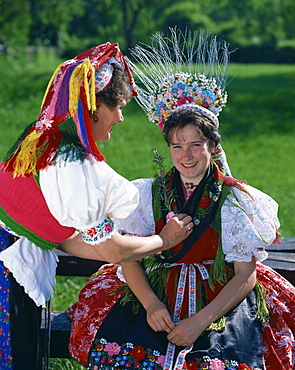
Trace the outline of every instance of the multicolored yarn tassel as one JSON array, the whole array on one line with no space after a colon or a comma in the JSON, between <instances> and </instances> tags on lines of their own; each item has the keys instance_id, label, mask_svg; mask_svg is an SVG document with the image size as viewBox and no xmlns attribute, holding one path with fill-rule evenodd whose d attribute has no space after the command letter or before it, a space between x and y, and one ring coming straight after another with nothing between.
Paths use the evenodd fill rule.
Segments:
<instances>
[{"instance_id":1,"label":"multicolored yarn tassel","mask_svg":"<svg viewBox=\"0 0 295 370\"><path fill-rule=\"evenodd\" d=\"M31 175L53 163L58 154L63 135L58 126L72 116L76 125L79 138L85 152L85 158L90 154L99 161L106 160L98 149L93 135L90 121L89 112L94 112L96 108L95 81L95 75L99 68L112 57L121 65L124 70L132 91L133 96L137 95L136 88L131 72L118 44L105 43L94 47L59 65L55 70L48 84L44 95L40 112L38 119L28 127L9 151L5 157L5 170L13 173L14 177Z\"/></svg>"},{"instance_id":2,"label":"multicolored yarn tassel","mask_svg":"<svg viewBox=\"0 0 295 370\"><path fill-rule=\"evenodd\" d=\"M35 130L25 137L20 146L16 154L16 155L13 167L14 168L13 175L14 177L21 176L25 176L26 172L30 172L36 173L35 169L37 160L37 147L39 139L42 133L37 133ZM9 160L7 164L9 166Z\"/></svg>"},{"instance_id":3,"label":"multicolored yarn tassel","mask_svg":"<svg viewBox=\"0 0 295 370\"><path fill-rule=\"evenodd\" d=\"M82 82L84 85L83 91L84 89L88 110L95 111L96 109L95 84L95 70L88 59L85 59L84 61L76 66L71 75L69 83L69 110L70 116L74 116L78 108L78 99L80 98L81 84ZM90 72L90 80L87 79Z\"/></svg>"},{"instance_id":4,"label":"multicolored yarn tassel","mask_svg":"<svg viewBox=\"0 0 295 370\"><path fill-rule=\"evenodd\" d=\"M85 96L86 92L82 90L81 95L81 99L78 100L78 108L76 113L73 118L75 122L77 129L78 136L83 147L87 153L90 153L96 157L100 162L106 159L100 152L98 147L95 142L93 135L89 117L89 114L84 114L86 112L88 113L88 108Z\"/></svg>"}]
</instances>

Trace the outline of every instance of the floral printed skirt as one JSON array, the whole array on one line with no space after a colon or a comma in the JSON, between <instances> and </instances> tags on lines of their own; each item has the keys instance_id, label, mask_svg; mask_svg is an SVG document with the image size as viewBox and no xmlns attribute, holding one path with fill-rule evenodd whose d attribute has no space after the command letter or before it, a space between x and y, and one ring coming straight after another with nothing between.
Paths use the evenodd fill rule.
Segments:
<instances>
[{"instance_id":1,"label":"floral printed skirt","mask_svg":"<svg viewBox=\"0 0 295 370\"><path fill-rule=\"evenodd\" d=\"M141 311L140 315L131 315L131 309L126 306L116 304L121 295L123 283L119 280L116 274L117 265L105 265L100 275L90 281L80 292L79 301L69 308L67 312L72 320L72 330L69 349L71 356L90 369L133 369L162 369L165 359L167 342L165 333L150 333L149 327L145 324L145 313ZM235 353L238 349L235 341L231 341L233 332L228 336L229 330L236 330L235 326L239 327L239 335L246 348L253 339L248 337L248 331L243 323L244 317L239 317L241 310L234 310L230 312L233 325L227 325L227 331L222 335L218 332L210 332L210 335L204 335L195 344L194 349L187 355L184 368L193 369L242 369L261 368L269 370L291 370L295 368L295 347L294 343L295 323L295 289L291 284L270 268L261 264L257 264L257 273L258 279L266 289L266 299L271 311L272 319L262 325L262 342L260 346L263 357L263 364L259 365L260 349L257 354L258 362L254 363L251 359L246 359ZM246 304L251 313L255 303L252 298L247 297ZM218 351L223 352L224 342L226 341L227 355L219 356ZM122 322L125 315L125 306L128 326ZM115 289L115 296L109 293ZM129 339L124 341L124 336ZM118 309L119 315L115 314Z\"/></svg>"},{"instance_id":2,"label":"floral printed skirt","mask_svg":"<svg viewBox=\"0 0 295 370\"><path fill-rule=\"evenodd\" d=\"M183 347L171 347L171 354L167 351L168 343L166 332L156 332L151 329L146 320L146 312L142 306L135 316L132 311L132 302L122 306L119 300L113 307L99 329L91 349L89 359L89 369L154 369L162 370L166 356L171 356L171 369L175 368L175 363L181 363L179 369L214 369L219 370L227 368L234 369L263 369L262 352L262 324L256 317L256 296L253 290L241 303L226 315L226 327L221 331L210 330L204 332L196 341L190 351L186 350L184 354L185 359L181 360Z\"/></svg>"}]
</instances>

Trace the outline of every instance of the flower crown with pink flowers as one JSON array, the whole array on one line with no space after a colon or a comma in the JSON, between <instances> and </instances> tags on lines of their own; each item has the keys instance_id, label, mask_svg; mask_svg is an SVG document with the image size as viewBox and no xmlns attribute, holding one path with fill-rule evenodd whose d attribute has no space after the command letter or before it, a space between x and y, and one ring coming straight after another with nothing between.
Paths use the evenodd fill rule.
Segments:
<instances>
[{"instance_id":1,"label":"flower crown with pink flowers","mask_svg":"<svg viewBox=\"0 0 295 370\"><path fill-rule=\"evenodd\" d=\"M128 61L136 80L138 95L136 99L145 112L149 120L157 124L162 131L167 116L174 110L188 107L193 108L211 120L217 127L219 126L218 115L227 102L227 93L225 89L227 77L226 70L230 53L225 42L218 42L216 36L211 36L203 31L199 33L187 31L183 33L176 28L170 28L171 37L165 37L159 33L152 36L152 45L138 45L131 51L132 61Z\"/></svg>"}]
</instances>

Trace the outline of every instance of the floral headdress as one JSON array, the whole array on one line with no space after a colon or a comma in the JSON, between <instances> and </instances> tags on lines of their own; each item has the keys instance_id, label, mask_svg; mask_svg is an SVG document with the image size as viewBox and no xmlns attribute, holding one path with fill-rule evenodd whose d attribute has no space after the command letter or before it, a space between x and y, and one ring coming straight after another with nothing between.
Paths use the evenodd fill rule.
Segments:
<instances>
[{"instance_id":1,"label":"floral headdress","mask_svg":"<svg viewBox=\"0 0 295 370\"><path fill-rule=\"evenodd\" d=\"M76 124L78 136L86 155L90 154L100 161L105 160L95 142L90 124L89 111L96 111L96 93L100 92L107 87L111 80L113 68L111 63L118 63L125 72L127 82L130 87L131 95L136 96L136 87L129 67L117 43L112 44L108 42L94 47L59 65L52 76L44 96L39 117L23 135L14 151L5 162L5 169L13 172L14 176L27 176L47 167L53 161L54 155L61 142L62 136L59 130L59 124L71 116Z\"/></svg>"},{"instance_id":2,"label":"floral headdress","mask_svg":"<svg viewBox=\"0 0 295 370\"><path fill-rule=\"evenodd\" d=\"M131 50L132 61L128 61L132 71L136 78L138 95L136 99L145 112L149 120L157 125L162 131L166 119L171 112L177 109L192 108L198 111L203 115L208 117L218 128L219 124L218 115L227 102L227 94L225 90L227 79L226 72L230 54L226 42L219 42L216 37L204 32L193 32L187 31L183 33L176 28L170 28L171 38L165 37L159 33L152 36L152 45L141 44ZM226 172L230 173L223 150L220 145L214 160L220 161Z\"/></svg>"}]
</instances>

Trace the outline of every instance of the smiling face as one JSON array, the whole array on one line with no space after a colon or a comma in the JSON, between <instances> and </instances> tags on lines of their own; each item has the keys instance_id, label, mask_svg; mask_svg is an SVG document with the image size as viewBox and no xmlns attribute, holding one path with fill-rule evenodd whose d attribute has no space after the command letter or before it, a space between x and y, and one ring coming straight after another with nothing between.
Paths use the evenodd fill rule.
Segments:
<instances>
[{"instance_id":1,"label":"smiling face","mask_svg":"<svg viewBox=\"0 0 295 370\"><path fill-rule=\"evenodd\" d=\"M175 129L171 137L170 148L172 160L174 165L181 175L187 179L196 180L201 180L205 174L210 164L211 156L211 149L209 146L209 141L203 138L195 127L196 126L190 124L183 127Z\"/></svg>"},{"instance_id":2,"label":"smiling face","mask_svg":"<svg viewBox=\"0 0 295 370\"><path fill-rule=\"evenodd\" d=\"M116 123L119 123L124 121L122 110L126 104L126 100L122 100L117 107L113 108L108 107L107 105L101 102L98 102L96 111L90 116L90 121L95 141L99 142L108 141L110 138L112 130Z\"/></svg>"}]
</instances>

